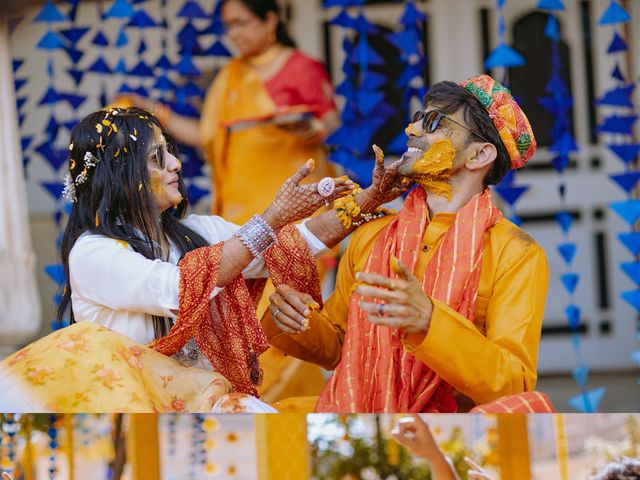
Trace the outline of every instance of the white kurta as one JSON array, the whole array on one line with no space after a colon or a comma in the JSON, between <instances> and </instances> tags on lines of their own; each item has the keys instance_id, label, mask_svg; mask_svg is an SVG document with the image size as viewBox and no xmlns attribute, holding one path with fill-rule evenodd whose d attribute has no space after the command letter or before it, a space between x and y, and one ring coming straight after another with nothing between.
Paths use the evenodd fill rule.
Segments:
<instances>
[{"instance_id":1,"label":"white kurta","mask_svg":"<svg viewBox=\"0 0 640 480\"><path fill-rule=\"evenodd\" d=\"M181 253L171 244L169 261L151 260L136 252L122 242L101 235L85 233L76 242L70 253L69 265L72 305L75 321L91 321L128 336L140 343L145 344L154 340L152 315L175 319L176 315L172 311L178 311L179 269L177 265ZM192 215L183 220L184 224L201 235L212 245L229 239L240 227L217 216ZM327 247L301 223L298 229L308 245L313 255L317 256L328 251ZM243 278L267 278L268 272L262 258L255 258L243 271ZM212 298L220 292L221 288L214 288Z\"/></svg>"}]
</instances>

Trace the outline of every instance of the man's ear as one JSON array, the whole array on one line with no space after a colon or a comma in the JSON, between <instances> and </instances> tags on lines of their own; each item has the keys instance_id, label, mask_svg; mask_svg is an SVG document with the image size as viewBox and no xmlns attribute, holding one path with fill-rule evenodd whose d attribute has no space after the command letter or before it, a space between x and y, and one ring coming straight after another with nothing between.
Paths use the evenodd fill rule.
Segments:
<instances>
[{"instance_id":1,"label":"man's ear","mask_svg":"<svg viewBox=\"0 0 640 480\"><path fill-rule=\"evenodd\" d=\"M464 165L470 170L477 170L485 167L493 163L497 156L497 149L493 144L487 143L483 143L469 148L475 148L475 152Z\"/></svg>"}]
</instances>

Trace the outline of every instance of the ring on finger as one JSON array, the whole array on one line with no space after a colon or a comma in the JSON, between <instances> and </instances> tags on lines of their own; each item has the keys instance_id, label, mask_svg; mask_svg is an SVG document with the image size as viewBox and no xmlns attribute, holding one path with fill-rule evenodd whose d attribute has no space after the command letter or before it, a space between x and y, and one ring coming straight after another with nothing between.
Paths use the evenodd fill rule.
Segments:
<instances>
[{"instance_id":1,"label":"ring on finger","mask_svg":"<svg viewBox=\"0 0 640 480\"><path fill-rule=\"evenodd\" d=\"M335 182L333 178L329 177L325 177L318 182L317 189L318 193L323 197L330 197L333 193L335 189Z\"/></svg>"},{"instance_id":2,"label":"ring on finger","mask_svg":"<svg viewBox=\"0 0 640 480\"><path fill-rule=\"evenodd\" d=\"M378 312L380 316L384 315L385 305L386 304L380 303L378 307Z\"/></svg>"},{"instance_id":3,"label":"ring on finger","mask_svg":"<svg viewBox=\"0 0 640 480\"><path fill-rule=\"evenodd\" d=\"M280 313L280 309L278 307L273 315L273 318L276 319L277 319L277 315Z\"/></svg>"}]
</instances>

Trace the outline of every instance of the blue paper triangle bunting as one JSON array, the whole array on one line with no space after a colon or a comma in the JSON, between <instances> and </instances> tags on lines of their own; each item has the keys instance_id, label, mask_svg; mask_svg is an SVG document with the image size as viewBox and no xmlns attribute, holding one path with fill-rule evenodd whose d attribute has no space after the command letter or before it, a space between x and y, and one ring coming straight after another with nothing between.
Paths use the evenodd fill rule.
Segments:
<instances>
[{"instance_id":1,"label":"blue paper triangle bunting","mask_svg":"<svg viewBox=\"0 0 640 480\"><path fill-rule=\"evenodd\" d=\"M559 253L567 265L570 265L572 262L577 248L574 242L561 243L557 248Z\"/></svg>"},{"instance_id":2,"label":"blue paper triangle bunting","mask_svg":"<svg viewBox=\"0 0 640 480\"><path fill-rule=\"evenodd\" d=\"M143 9L138 9L135 13L130 20L127 26L132 27L143 29L157 26L157 24L153 18Z\"/></svg>"},{"instance_id":3,"label":"blue paper triangle bunting","mask_svg":"<svg viewBox=\"0 0 640 480\"><path fill-rule=\"evenodd\" d=\"M357 29L357 19L353 17L352 18L344 8L338 15L329 21L329 24L339 26L348 29Z\"/></svg>"},{"instance_id":4,"label":"blue paper triangle bunting","mask_svg":"<svg viewBox=\"0 0 640 480\"><path fill-rule=\"evenodd\" d=\"M109 42L107 38L102 31L98 31L96 35L94 36L92 40L92 44L103 47L109 46Z\"/></svg>"},{"instance_id":5,"label":"blue paper triangle bunting","mask_svg":"<svg viewBox=\"0 0 640 480\"><path fill-rule=\"evenodd\" d=\"M143 60L139 60L141 61L131 69L129 73L130 75L140 77L153 77L154 75L152 68L147 65Z\"/></svg>"},{"instance_id":6,"label":"blue paper triangle bunting","mask_svg":"<svg viewBox=\"0 0 640 480\"><path fill-rule=\"evenodd\" d=\"M65 47L64 50L67 54L74 65L78 63L82 58L84 56L84 52L80 50L76 49L72 47Z\"/></svg>"},{"instance_id":7,"label":"blue paper triangle bunting","mask_svg":"<svg viewBox=\"0 0 640 480\"><path fill-rule=\"evenodd\" d=\"M610 44L607 51L609 54L627 50L627 45L623 38L617 33L619 32L614 32L614 35Z\"/></svg>"},{"instance_id":8,"label":"blue paper triangle bunting","mask_svg":"<svg viewBox=\"0 0 640 480\"><path fill-rule=\"evenodd\" d=\"M112 72L111 69L104 58L100 55L93 64L88 67L87 71L99 73L104 74L109 74Z\"/></svg>"},{"instance_id":9,"label":"blue paper triangle bunting","mask_svg":"<svg viewBox=\"0 0 640 480\"><path fill-rule=\"evenodd\" d=\"M64 267L59 264L51 264L44 267L45 272L50 278L53 281L58 285L64 283L65 281Z\"/></svg>"},{"instance_id":10,"label":"blue paper triangle bunting","mask_svg":"<svg viewBox=\"0 0 640 480\"><path fill-rule=\"evenodd\" d=\"M545 37L555 40L559 40L560 36L559 30L559 26L556 17L553 15L549 15L545 26L544 33Z\"/></svg>"},{"instance_id":11,"label":"blue paper triangle bunting","mask_svg":"<svg viewBox=\"0 0 640 480\"><path fill-rule=\"evenodd\" d=\"M200 187L194 183L190 184L187 189L187 194L189 201L192 205L197 205L199 201L201 201L205 196L209 194L209 191Z\"/></svg>"},{"instance_id":12,"label":"blue paper triangle bunting","mask_svg":"<svg viewBox=\"0 0 640 480\"><path fill-rule=\"evenodd\" d=\"M12 69L14 73L16 73L24 63L24 60L22 59L13 59L12 62Z\"/></svg>"},{"instance_id":13,"label":"blue paper triangle bunting","mask_svg":"<svg viewBox=\"0 0 640 480\"><path fill-rule=\"evenodd\" d=\"M563 211L556 214L556 220L560 226L564 233L568 233L570 229L573 222L573 217L569 212Z\"/></svg>"},{"instance_id":14,"label":"blue paper triangle bunting","mask_svg":"<svg viewBox=\"0 0 640 480\"><path fill-rule=\"evenodd\" d=\"M113 73L117 73L125 75L128 74L128 69L125 62L124 58L120 58L118 62L114 68L113 69Z\"/></svg>"},{"instance_id":15,"label":"blue paper triangle bunting","mask_svg":"<svg viewBox=\"0 0 640 480\"><path fill-rule=\"evenodd\" d=\"M27 101L28 99L28 97L27 96L22 96L24 97L17 97L16 102L16 107L19 112Z\"/></svg>"},{"instance_id":16,"label":"blue paper triangle bunting","mask_svg":"<svg viewBox=\"0 0 640 480\"><path fill-rule=\"evenodd\" d=\"M79 42L82 38L90 29L89 27L73 27L66 29L60 30L60 32L70 43L75 44Z\"/></svg>"},{"instance_id":17,"label":"blue paper triangle bunting","mask_svg":"<svg viewBox=\"0 0 640 480\"><path fill-rule=\"evenodd\" d=\"M193 63L192 58L188 55L183 55L182 60L178 63L177 68L178 72L183 75L190 75L197 76L201 74L200 69Z\"/></svg>"},{"instance_id":18,"label":"blue paper triangle bunting","mask_svg":"<svg viewBox=\"0 0 640 480\"><path fill-rule=\"evenodd\" d=\"M627 275L636 285L640 286L640 261L633 261L629 262L624 262L620 264L621 268Z\"/></svg>"},{"instance_id":19,"label":"blue paper triangle bunting","mask_svg":"<svg viewBox=\"0 0 640 480\"><path fill-rule=\"evenodd\" d=\"M620 23L625 23L629 21L631 17L625 9L615 0L611 0L609 5L600 19L598 23L600 25L608 25Z\"/></svg>"},{"instance_id":20,"label":"blue paper triangle bunting","mask_svg":"<svg viewBox=\"0 0 640 480\"><path fill-rule=\"evenodd\" d=\"M505 44L501 44L492 51L484 63L486 69L490 69L498 67L518 67L525 64L525 60L523 56L511 47Z\"/></svg>"},{"instance_id":21,"label":"blue paper triangle bunting","mask_svg":"<svg viewBox=\"0 0 640 480\"><path fill-rule=\"evenodd\" d=\"M630 193L634 188L640 179L640 171L630 171L630 172L619 174L613 174L609 175L611 179L615 181L625 192Z\"/></svg>"},{"instance_id":22,"label":"blue paper triangle bunting","mask_svg":"<svg viewBox=\"0 0 640 480\"><path fill-rule=\"evenodd\" d=\"M37 23L42 22L50 23L65 22L69 20L67 16L61 13L59 9L54 5L52 1L48 1L45 5L40 11L33 21Z\"/></svg>"},{"instance_id":23,"label":"blue paper triangle bunting","mask_svg":"<svg viewBox=\"0 0 640 480\"><path fill-rule=\"evenodd\" d=\"M197 1L187 1L182 7L176 15L178 17L193 19L197 18L202 19L209 19L210 15L205 12Z\"/></svg>"},{"instance_id":24,"label":"blue paper triangle bunting","mask_svg":"<svg viewBox=\"0 0 640 480\"><path fill-rule=\"evenodd\" d=\"M37 49L49 50L53 50L60 49L65 47L65 43L61 36L56 33L52 31L48 31L40 40L37 45Z\"/></svg>"},{"instance_id":25,"label":"blue paper triangle bunting","mask_svg":"<svg viewBox=\"0 0 640 480\"><path fill-rule=\"evenodd\" d=\"M611 76L616 79L621 81L622 82L626 82L626 80L620 68L619 64L616 63L616 64L613 71L611 72Z\"/></svg>"},{"instance_id":26,"label":"blue paper triangle bunting","mask_svg":"<svg viewBox=\"0 0 640 480\"><path fill-rule=\"evenodd\" d=\"M568 402L569 406L575 410L582 413L592 413L597 412L602 399L606 391L606 387L600 387L584 392L569 399Z\"/></svg>"},{"instance_id":27,"label":"blue paper triangle bunting","mask_svg":"<svg viewBox=\"0 0 640 480\"><path fill-rule=\"evenodd\" d=\"M588 380L589 368L585 365L581 365L575 368L574 368L572 372L572 376L574 380L582 391L586 388L587 378Z\"/></svg>"},{"instance_id":28,"label":"blue paper triangle bunting","mask_svg":"<svg viewBox=\"0 0 640 480\"><path fill-rule=\"evenodd\" d=\"M417 23L425 21L427 17L427 15L417 9L412 1L408 0L406 6L405 10L400 20L400 24L412 26L417 24Z\"/></svg>"},{"instance_id":29,"label":"blue paper triangle bunting","mask_svg":"<svg viewBox=\"0 0 640 480\"><path fill-rule=\"evenodd\" d=\"M124 28L123 28L119 31L115 44L116 48L120 48L128 44L129 40Z\"/></svg>"},{"instance_id":30,"label":"blue paper triangle bunting","mask_svg":"<svg viewBox=\"0 0 640 480\"><path fill-rule=\"evenodd\" d=\"M633 107L633 104L631 100L631 96L636 85L631 84L629 85L617 87L606 92L602 98L598 99L595 103L599 105L603 105L627 107Z\"/></svg>"},{"instance_id":31,"label":"blue paper triangle bunting","mask_svg":"<svg viewBox=\"0 0 640 480\"><path fill-rule=\"evenodd\" d=\"M620 294L621 298L630 304L635 309L636 313L640 313L640 290L636 289L636 290L627 291Z\"/></svg>"},{"instance_id":32,"label":"blue paper triangle bunting","mask_svg":"<svg viewBox=\"0 0 640 480\"><path fill-rule=\"evenodd\" d=\"M158 60L155 65L156 68L167 69L171 69L173 66L169 60L168 60L167 56L163 54Z\"/></svg>"},{"instance_id":33,"label":"blue paper triangle bunting","mask_svg":"<svg viewBox=\"0 0 640 480\"><path fill-rule=\"evenodd\" d=\"M511 186L505 186L499 185L495 187L495 190L506 203L511 206L515 205L523 194L529 189L529 185Z\"/></svg>"},{"instance_id":34,"label":"blue paper triangle bunting","mask_svg":"<svg viewBox=\"0 0 640 480\"><path fill-rule=\"evenodd\" d=\"M640 254L640 232L626 232L618 234L618 238L625 246L634 256Z\"/></svg>"},{"instance_id":35,"label":"blue paper triangle bunting","mask_svg":"<svg viewBox=\"0 0 640 480\"><path fill-rule=\"evenodd\" d=\"M67 101L72 109L76 110L87 100L87 96L70 93L62 93L60 96L62 100Z\"/></svg>"},{"instance_id":36,"label":"blue paper triangle bunting","mask_svg":"<svg viewBox=\"0 0 640 480\"><path fill-rule=\"evenodd\" d=\"M55 182L41 182L42 187L51 195L56 202L61 198L64 187L63 183Z\"/></svg>"},{"instance_id":37,"label":"blue paper triangle bunting","mask_svg":"<svg viewBox=\"0 0 640 480\"><path fill-rule=\"evenodd\" d=\"M580 316L581 312L579 306L571 304L566 307L565 312L570 327L573 331L577 331L579 327L580 323Z\"/></svg>"},{"instance_id":38,"label":"blue paper triangle bunting","mask_svg":"<svg viewBox=\"0 0 640 480\"><path fill-rule=\"evenodd\" d=\"M215 40L211 46L207 49L205 53L212 56L223 57L231 57L232 55L225 45L219 40Z\"/></svg>"},{"instance_id":39,"label":"blue paper triangle bunting","mask_svg":"<svg viewBox=\"0 0 640 480\"><path fill-rule=\"evenodd\" d=\"M77 68L69 68L68 67L67 72L72 78L76 87L79 86L83 79L85 71L76 69Z\"/></svg>"},{"instance_id":40,"label":"blue paper triangle bunting","mask_svg":"<svg viewBox=\"0 0 640 480\"><path fill-rule=\"evenodd\" d=\"M621 160L625 163L630 163L635 160L640 152L640 143L630 143L628 144L607 144L607 147Z\"/></svg>"},{"instance_id":41,"label":"blue paper triangle bunting","mask_svg":"<svg viewBox=\"0 0 640 480\"><path fill-rule=\"evenodd\" d=\"M104 18L116 18L127 19L131 17L135 12L133 6L125 0L115 0L114 4L111 7L108 11L104 13Z\"/></svg>"},{"instance_id":42,"label":"blue paper triangle bunting","mask_svg":"<svg viewBox=\"0 0 640 480\"><path fill-rule=\"evenodd\" d=\"M611 203L611 208L620 216L630 225L633 225L640 217L640 200L634 199L629 200L620 202L615 202Z\"/></svg>"},{"instance_id":43,"label":"blue paper triangle bunting","mask_svg":"<svg viewBox=\"0 0 640 480\"><path fill-rule=\"evenodd\" d=\"M51 105L57 103L60 99L58 92L54 88L50 86L45 93L41 99L39 100L38 105Z\"/></svg>"},{"instance_id":44,"label":"blue paper triangle bunting","mask_svg":"<svg viewBox=\"0 0 640 480\"><path fill-rule=\"evenodd\" d=\"M560 278L563 285L569 294L572 295L576 288L579 280L579 276L577 273L569 272L569 273L562 274Z\"/></svg>"},{"instance_id":45,"label":"blue paper triangle bunting","mask_svg":"<svg viewBox=\"0 0 640 480\"><path fill-rule=\"evenodd\" d=\"M537 8L542 10L559 11L564 11L565 7L562 0L539 0Z\"/></svg>"},{"instance_id":46,"label":"blue paper triangle bunting","mask_svg":"<svg viewBox=\"0 0 640 480\"><path fill-rule=\"evenodd\" d=\"M596 127L596 131L602 133L616 133L628 135L632 135L633 124L637 121L638 117L637 115L612 115L605 118L601 124Z\"/></svg>"}]
</instances>

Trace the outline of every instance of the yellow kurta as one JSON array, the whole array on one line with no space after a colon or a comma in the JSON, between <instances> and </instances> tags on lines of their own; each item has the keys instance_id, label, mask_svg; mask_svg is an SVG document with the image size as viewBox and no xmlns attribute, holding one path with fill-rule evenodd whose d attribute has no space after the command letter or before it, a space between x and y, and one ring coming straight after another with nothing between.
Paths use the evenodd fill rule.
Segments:
<instances>
[{"instance_id":1,"label":"yellow kurta","mask_svg":"<svg viewBox=\"0 0 640 480\"><path fill-rule=\"evenodd\" d=\"M471 407L460 397L469 397L474 404L485 403L509 394L533 390L537 379L536 369L538 350L548 284L548 267L543 249L522 230L507 220L503 219L484 234L482 266L479 283L475 325L439 300L433 300L434 308L428 333L407 335L405 348L426 364L457 390L460 411ZM350 294L355 281L355 273L363 269L379 233L393 218L389 216L366 224L356 231L339 266L336 289L321 312L312 314L309 331L296 335L283 334L269 317L262 320L271 344L292 355L307 361L316 363L328 369L334 369L341 360L343 339L345 334ZM455 213L439 213L430 222L423 236L423 244L414 273L419 279L423 276L427 265L455 217ZM357 372L362 376L371 372Z\"/></svg>"}]
</instances>

